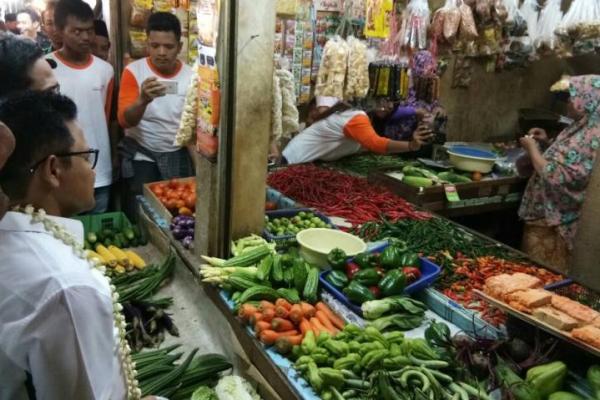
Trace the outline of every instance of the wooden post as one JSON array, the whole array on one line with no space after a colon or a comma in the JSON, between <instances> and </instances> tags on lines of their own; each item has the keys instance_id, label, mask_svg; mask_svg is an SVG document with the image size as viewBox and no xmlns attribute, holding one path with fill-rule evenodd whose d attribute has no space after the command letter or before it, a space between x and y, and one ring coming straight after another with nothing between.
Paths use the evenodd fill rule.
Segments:
<instances>
[{"instance_id":1,"label":"wooden post","mask_svg":"<svg viewBox=\"0 0 600 400\"><path fill-rule=\"evenodd\" d=\"M596 291L600 291L600 246L598 240L600 236L600 163L597 159L595 163L588 187L586 191L586 195L580 216L578 230L571 259L569 272L570 276ZM596 155L600 158L600 153Z\"/></svg>"}]
</instances>

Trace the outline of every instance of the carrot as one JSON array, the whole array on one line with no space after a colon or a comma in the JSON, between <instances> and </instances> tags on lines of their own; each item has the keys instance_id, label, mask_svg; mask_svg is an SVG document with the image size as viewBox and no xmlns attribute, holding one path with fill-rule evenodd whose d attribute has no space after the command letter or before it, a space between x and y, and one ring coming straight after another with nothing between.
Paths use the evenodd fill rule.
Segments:
<instances>
[{"instance_id":1,"label":"carrot","mask_svg":"<svg viewBox=\"0 0 600 400\"><path fill-rule=\"evenodd\" d=\"M289 311L290 310L292 306L288 301L283 298L280 298L276 300L275 305L278 306L284 307L285 309Z\"/></svg>"},{"instance_id":2,"label":"carrot","mask_svg":"<svg viewBox=\"0 0 600 400\"><path fill-rule=\"evenodd\" d=\"M294 324L290 321L282 318L276 317L271 321L271 325L272 329L278 332L282 332L292 330L296 329L295 328Z\"/></svg>"},{"instance_id":3,"label":"carrot","mask_svg":"<svg viewBox=\"0 0 600 400\"><path fill-rule=\"evenodd\" d=\"M297 324L299 324L301 321L303 317L302 308L300 304L294 304L290 310L289 315L290 320Z\"/></svg>"},{"instance_id":4,"label":"carrot","mask_svg":"<svg viewBox=\"0 0 600 400\"><path fill-rule=\"evenodd\" d=\"M321 322L323 326L333 333L337 333L339 331L334 326L331 321L326 314L326 313L321 310L317 310L316 313L316 318Z\"/></svg>"},{"instance_id":5,"label":"carrot","mask_svg":"<svg viewBox=\"0 0 600 400\"><path fill-rule=\"evenodd\" d=\"M303 335L299 334L300 335L289 336L285 336L281 337L276 340L276 346L280 347L285 345L285 346L289 345L291 347L295 345L300 345L303 339Z\"/></svg>"},{"instance_id":6,"label":"carrot","mask_svg":"<svg viewBox=\"0 0 600 400\"><path fill-rule=\"evenodd\" d=\"M238 311L238 315L243 321L247 322L254 313L258 312L257 308L250 304L246 303L241 306Z\"/></svg>"},{"instance_id":7,"label":"carrot","mask_svg":"<svg viewBox=\"0 0 600 400\"><path fill-rule=\"evenodd\" d=\"M298 335L298 332L296 330L292 330L283 332L276 332L272 330L266 330L260 331L259 337L261 342L265 344L270 345L274 344L277 339L281 337L294 336Z\"/></svg>"},{"instance_id":8,"label":"carrot","mask_svg":"<svg viewBox=\"0 0 600 400\"><path fill-rule=\"evenodd\" d=\"M271 325L269 322L263 321L259 321L254 325L254 329L257 336L258 336L261 331L271 329Z\"/></svg>"},{"instance_id":9,"label":"carrot","mask_svg":"<svg viewBox=\"0 0 600 400\"><path fill-rule=\"evenodd\" d=\"M305 318L301 318L303 319L300 321L299 327L302 334L305 335L308 331L312 331L312 326L309 321Z\"/></svg>"},{"instance_id":10,"label":"carrot","mask_svg":"<svg viewBox=\"0 0 600 400\"><path fill-rule=\"evenodd\" d=\"M318 318L314 317L310 319L310 322L313 328L314 333L315 331L315 336L318 336L321 332L325 332L330 334L334 333L328 329L320 322Z\"/></svg>"},{"instance_id":11,"label":"carrot","mask_svg":"<svg viewBox=\"0 0 600 400\"><path fill-rule=\"evenodd\" d=\"M272 320L276 315L275 308L268 308L262 311L262 320L267 322L271 322Z\"/></svg>"},{"instance_id":12,"label":"carrot","mask_svg":"<svg viewBox=\"0 0 600 400\"><path fill-rule=\"evenodd\" d=\"M326 304L322 302L318 302L316 305L317 309L324 312L335 327L340 330L344 328L345 324L344 320L334 313Z\"/></svg>"},{"instance_id":13,"label":"carrot","mask_svg":"<svg viewBox=\"0 0 600 400\"><path fill-rule=\"evenodd\" d=\"M270 308L274 308L275 306L274 304L268 301L264 300L261 300L259 304L259 311L263 311L266 309Z\"/></svg>"},{"instance_id":14,"label":"carrot","mask_svg":"<svg viewBox=\"0 0 600 400\"><path fill-rule=\"evenodd\" d=\"M276 305L275 308L275 314L277 317L284 318L288 318L289 312L290 309L288 309L281 305Z\"/></svg>"},{"instance_id":15,"label":"carrot","mask_svg":"<svg viewBox=\"0 0 600 400\"><path fill-rule=\"evenodd\" d=\"M254 326L257 322L262 320L263 318L263 314L259 312L255 312L249 319L249 323Z\"/></svg>"},{"instance_id":16,"label":"carrot","mask_svg":"<svg viewBox=\"0 0 600 400\"><path fill-rule=\"evenodd\" d=\"M305 318L309 318L314 317L316 309L310 304L305 302L301 302L300 304L302 308L303 314Z\"/></svg>"}]
</instances>

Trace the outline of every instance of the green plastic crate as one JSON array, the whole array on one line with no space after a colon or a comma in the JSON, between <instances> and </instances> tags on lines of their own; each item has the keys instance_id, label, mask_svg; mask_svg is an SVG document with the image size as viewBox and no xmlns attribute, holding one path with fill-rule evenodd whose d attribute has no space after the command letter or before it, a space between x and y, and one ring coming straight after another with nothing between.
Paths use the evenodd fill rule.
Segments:
<instances>
[{"instance_id":1,"label":"green plastic crate","mask_svg":"<svg viewBox=\"0 0 600 400\"><path fill-rule=\"evenodd\" d=\"M126 216L123 212L110 212L101 214L79 216L74 217L83 223L85 233L92 232L97 232L104 229L117 230L121 231L122 230L132 226L132 225Z\"/></svg>"}]
</instances>

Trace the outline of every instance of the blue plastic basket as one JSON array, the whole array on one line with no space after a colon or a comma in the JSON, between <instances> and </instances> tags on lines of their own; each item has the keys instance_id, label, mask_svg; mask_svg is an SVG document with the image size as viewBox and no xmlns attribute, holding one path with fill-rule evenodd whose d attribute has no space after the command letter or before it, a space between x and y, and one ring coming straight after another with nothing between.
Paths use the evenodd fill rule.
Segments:
<instances>
[{"instance_id":1,"label":"blue plastic basket","mask_svg":"<svg viewBox=\"0 0 600 400\"><path fill-rule=\"evenodd\" d=\"M267 187L266 196L266 200L274 203L277 205L277 209L289 209L301 207L299 204L292 199L284 195L278 191L272 188Z\"/></svg>"},{"instance_id":2,"label":"blue plastic basket","mask_svg":"<svg viewBox=\"0 0 600 400\"><path fill-rule=\"evenodd\" d=\"M441 268L426 258L420 257L421 276L418 280L407 286L404 290L404 294L412 294L422 290L430 286L437 278L441 272ZM322 286L336 298L358 315L362 316L362 310L360 305L357 305L349 300L343 292L329 283L326 278L331 271L328 270L321 273L319 279ZM379 252L387 246L383 246L373 250L373 252Z\"/></svg>"},{"instance_id":3,"label":"blue plastic basket","mask_svg":"<svg viewBox=\"0 0 600 400\"><path fill-rule=\"evenodd\" d=\"M318 212L312 209L308 208L296 208L292 209L288 209L268 211L267 210L266 215L269 219L282 218L291 218L295 216L301 212L309 212L313 214L320 219L331 226L332 229L337 229L337 227L333 224L329 218ZM286 240L295 239L296 235L295 234L281 235L273 235L265 228L263 231L263 237L267 240L272 242Z\"/></svg>"}]
</instances>

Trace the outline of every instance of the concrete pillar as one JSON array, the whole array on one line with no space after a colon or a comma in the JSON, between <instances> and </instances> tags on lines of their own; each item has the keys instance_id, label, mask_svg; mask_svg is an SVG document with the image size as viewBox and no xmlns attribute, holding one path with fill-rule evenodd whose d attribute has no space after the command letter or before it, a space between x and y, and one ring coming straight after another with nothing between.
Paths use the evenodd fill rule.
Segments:
<instances>
[{"instance_id":1,"label":"concrete pillar","mask_svg":"<svg viewBox=\"0 0 600 400\"><path fill-rule=\"evenodd\" d=\"M600 164L597 159L594 167L589 185L586 192L586 196L580 217L578 230L576 238L570 266L570 276L596 291L600 291L600 246L599 242L600 234Z\"/></svg>"},{"instance_id":2,"label":"concrete pillar","mask_svg":"<svg viewBox=\"0 0 600 400\"><path fill-rule=\"evenodd\" d=\"M235 128L233 134L233 159L231 175L231 237L236 238L260 231L263 226L269 140L271 127L273 59L275 20L275 0L256 1L238 1L237 28L237 61L235 107Z\"/></svg>"}]
</instances>

